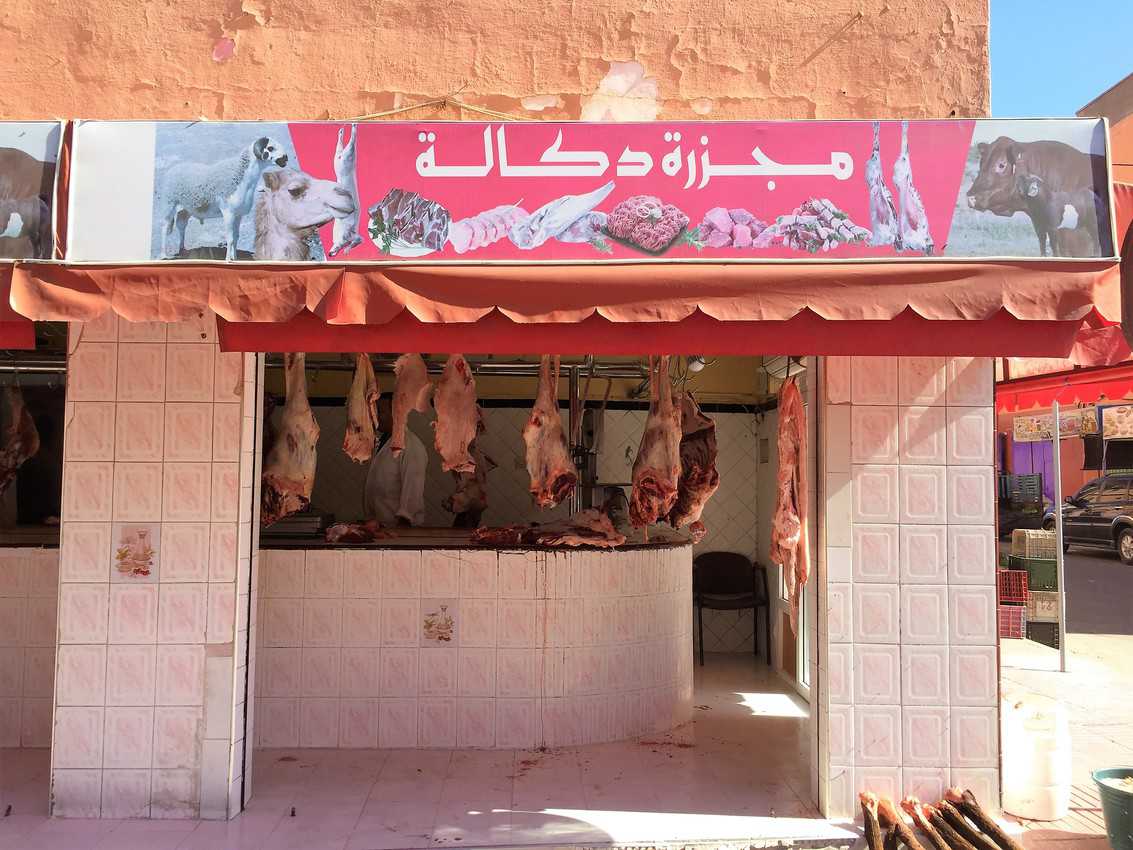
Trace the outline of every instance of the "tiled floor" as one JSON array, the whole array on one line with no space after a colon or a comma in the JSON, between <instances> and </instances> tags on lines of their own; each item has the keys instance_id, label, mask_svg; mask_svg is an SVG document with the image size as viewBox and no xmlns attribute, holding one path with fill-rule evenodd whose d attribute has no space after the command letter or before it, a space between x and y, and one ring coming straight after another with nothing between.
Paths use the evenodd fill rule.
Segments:
<instances>
[{"instance_id":1,"label":"tiled floor","mask_svg":"<svg viewBox=\"0 0 1133 850\"><path fill-rule=\"evenodd\" d=\"M13 802L14 816L0 820L0 848L144 848L155 850L202 848L289 848L350 850L531 844L625 844L742 841L748 846L777 845L777 839L812 839L802 846L825 846L853 841L854 834L820 819L809 801L807 706L749 656L715 656L698 676L695 720L674 732L633 741L544 752L448 750L345 751L335 750L260 751L255 756L255 793L246 812L230 823L48 821L44 816L46 792L46 751L0 751L2 799Z\"/></svg>"}]
</instances>

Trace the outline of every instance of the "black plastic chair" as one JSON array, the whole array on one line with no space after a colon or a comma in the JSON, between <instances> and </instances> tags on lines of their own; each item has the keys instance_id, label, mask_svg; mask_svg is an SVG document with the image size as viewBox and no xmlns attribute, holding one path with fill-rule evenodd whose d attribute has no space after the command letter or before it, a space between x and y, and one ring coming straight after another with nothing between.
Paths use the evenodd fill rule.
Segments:
<instances>
[{"instance_id":1,"label":"black plastic chair","mask_svg":"<svg viewBox=\"0 0 1133 850\"><path fill-rule=\"evenodd\" d=\"M764 646L768 667L771 663L770 642L770 615L767 571L765 567L738 553L716 551L699 554L693 561L693 592L696 615L700 665L704 666L703 610L753 610L753 653L759 656L757 635L760 609L764 610Z\"/></svg>"}]
</instances>

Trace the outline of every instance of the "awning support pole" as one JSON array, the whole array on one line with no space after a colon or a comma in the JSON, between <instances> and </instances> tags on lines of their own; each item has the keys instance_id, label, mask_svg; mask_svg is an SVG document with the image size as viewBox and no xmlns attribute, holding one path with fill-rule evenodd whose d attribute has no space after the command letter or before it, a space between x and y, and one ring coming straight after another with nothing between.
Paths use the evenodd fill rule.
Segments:
<instances>
[{"instance_id":1,"label":"awning support pole","mask_svg":"<svg viewBox=\"0 0 1133 850\"><path fill-rule=\"evenodd\" d=\"M1054 485L1056 547L1055 545L1057 585L1059 610L1058 627L1060 662L1060 672L1067 672L1066 611L1066 592L1063 535L1063 502L1061 477L1060 438L1060 404L1055 400L1052 405L1053 417L1053 450L1052 454Z\"/></svg>"}]
</instances>

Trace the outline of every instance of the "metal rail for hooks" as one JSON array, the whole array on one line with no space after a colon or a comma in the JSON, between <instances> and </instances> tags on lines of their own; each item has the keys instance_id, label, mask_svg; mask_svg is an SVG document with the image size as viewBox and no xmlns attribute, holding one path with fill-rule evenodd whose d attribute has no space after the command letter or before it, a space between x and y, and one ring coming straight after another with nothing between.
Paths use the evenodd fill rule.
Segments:
<instances>
[{"instance_id":1,"label":"metal rail for hooks","mask_svg":"<svg viewBox=\"0 0 1133 850\"><path fill-rule=\"evenodd\" d=\"M560 363L559 376L569 378L573 370L581 370L598 378L617 378L638 379L644 376L646 370L638 363L599 363L591 354L578 363ZM469 360L474 374L513 377L537 377L540 369L539 362L507 361L481 361ZM352 360L307 362L307 371L353 372L356 366ZM375 372L392 375L395 358L370 356ZM283 362L281 356L274 355L266 357L265 364L267 368L283 368ZM426 365L430 374L441 374L445 362L427 360Z\"/></svg>"}]
</instances>

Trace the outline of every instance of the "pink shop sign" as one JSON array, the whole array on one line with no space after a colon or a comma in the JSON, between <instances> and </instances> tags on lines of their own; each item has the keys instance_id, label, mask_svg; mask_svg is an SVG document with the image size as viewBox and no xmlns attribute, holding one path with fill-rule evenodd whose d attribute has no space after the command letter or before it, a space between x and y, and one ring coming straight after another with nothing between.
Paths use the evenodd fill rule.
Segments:
<instances>
[{"instance_id":1,"label":"pink shop sign","mask_svg":"<svg viewBox=\"0 0 1133 850\"><path fill-rule=\"evenodd\" d=\"M594 123L80 122L75 131L68 259L107 262L219 260L276 262L463 263L744 262L1027 258L1112 258L1114 250L1105 123L1091 120L992 120Z\"/></svg>"}]
</instances>

